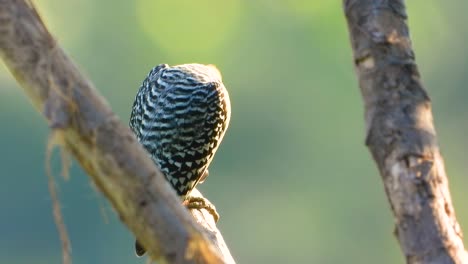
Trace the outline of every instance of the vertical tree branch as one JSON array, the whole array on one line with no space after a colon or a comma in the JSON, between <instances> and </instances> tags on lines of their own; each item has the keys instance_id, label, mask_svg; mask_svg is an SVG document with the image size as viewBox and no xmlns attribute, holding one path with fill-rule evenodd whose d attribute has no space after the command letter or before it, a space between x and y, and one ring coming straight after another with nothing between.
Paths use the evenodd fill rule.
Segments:
<instances>
[{"instance_id":1,"label":"vertical tree branch","mask_svg":"<svg viewBox=\"0 0 468 264\"><path fill-rule=\"evenodd\" d=\"M151 257L167 263L234 263L230 254L213 222L206 210L192 212L202 225L197 224L184 208L172 189L128 128L122 124L93 86L79 71L72 61L58 45L48 31L30 1L20 0L0 0L0 56L22 87L34 105L47 119L49 126L65 148L71 152L97 186L109 200L121 219L147 249Z\"/></svg>"},{"instance_id":2,"label":"vertical tree branch","mask_svg":"<svg viewBox=\"0 0 468 264\"><path fill-rule=\"evenodd\" d=\"M456 218L450 195L444 164L439 148L433 123L430 100L421 82L410 40L408 28L406 21L407 17L403 0L343 0L354 56L356 70L364 102L367 131L366 143L379 169L390 204L395 218L396 226L395 234L408 263L468 263L462 239L462 232Z\"/></svg>"}]
</instances>

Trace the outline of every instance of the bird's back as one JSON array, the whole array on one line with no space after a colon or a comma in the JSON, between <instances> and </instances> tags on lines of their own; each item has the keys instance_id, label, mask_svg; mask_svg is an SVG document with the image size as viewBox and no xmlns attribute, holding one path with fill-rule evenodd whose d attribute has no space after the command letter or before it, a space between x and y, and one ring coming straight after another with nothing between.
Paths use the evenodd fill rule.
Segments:
<instances>
[{"instance_id":1,"label":"bird's back","mask_svg":"<svg viewBox=\"0 0 468 264\"><path fill-rule=\"evenodd\" d=\"M134 103L130 120L130 126L140 142L145 148L171 184L180 196L185 197L196 185L208 168L228 126L230 115L230 106L228 94L222 82L219 72L212 66L196 64L189 64L171 67L163 64L152 69L139 90Z\"/></svg>"}]
</instances>

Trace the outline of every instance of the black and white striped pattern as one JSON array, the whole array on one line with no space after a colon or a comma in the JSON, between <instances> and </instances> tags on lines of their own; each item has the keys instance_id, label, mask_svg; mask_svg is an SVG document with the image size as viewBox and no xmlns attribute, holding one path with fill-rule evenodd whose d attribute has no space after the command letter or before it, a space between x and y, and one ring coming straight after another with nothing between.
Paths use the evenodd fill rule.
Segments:
<instances>
[{"instance_id":1,"label":"black and white striped pattern","mask_svg":"<svg viewBox=\"0 0 468 264\"><path fill-rule=\"evenodd\" d=\"M187 64L170 67L166 64L161 64L152 69L137 93L133 106L130 121L130 126L140 142L146 149L179 195L184 199L197 184L201 180L206 176L207 169L223 137L229 123L230 115L230 103L228 94L222 82L220 73L213 65Z\"/></svg>"}]
</instances>

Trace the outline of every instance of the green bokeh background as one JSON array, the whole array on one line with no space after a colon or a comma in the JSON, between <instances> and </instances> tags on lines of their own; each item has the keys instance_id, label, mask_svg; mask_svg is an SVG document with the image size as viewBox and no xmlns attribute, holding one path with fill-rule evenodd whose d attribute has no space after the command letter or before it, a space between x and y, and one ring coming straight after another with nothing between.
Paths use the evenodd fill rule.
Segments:
<instances>
[{"instance_id":1,"label":"green bokeh background","mask_svg":"<svg viewBox=\"0 0 468 264\"><path fill-rule=\"evenodd\" d=\"M393 220L377 170L364 144L363 108L352 64L352 57L341 1L267 0L181 0L93 1L36 0L39 10L59 42L80 66L126 124L136 91L149 70L159 63L177 64L194 62L216 64L222 73L231 96L233 113L230 128L210 170L210 177L200 188L217 207L221 217L219 227L237 263L404 263L399 247L392 234ZM0 158L2 182L0 186L0 263L61 263L59 238L53 221L44 166L48 129L45 121L32 107L4 66L0 63ZM468 37L466 10L468 3L462 0L407 0L413 43L424 82L432 98L436 125L445 160L458 219L463 229L468 230L468 214L464 194L468 181L464 174L468 169L466 132L468 127L467 80L468 55L464 52ZM73 164L69 182L57 177L64 216L72 242L74 263L145 263L134 256L132 235L119 221L109 204L91 186L89 180L77 164ZM54 157L53 166L56 176L60 171L59 158Z\"/></svg>"}]
</instances>

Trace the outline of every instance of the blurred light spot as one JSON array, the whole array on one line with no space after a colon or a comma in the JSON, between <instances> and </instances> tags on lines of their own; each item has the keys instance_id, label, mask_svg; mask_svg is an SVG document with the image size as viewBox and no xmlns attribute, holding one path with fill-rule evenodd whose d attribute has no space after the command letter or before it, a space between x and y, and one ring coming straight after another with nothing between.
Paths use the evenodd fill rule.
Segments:
<instances>
[{"instance_id":1,"label":"blurred light spot","mask_svg":"<svg viewBox=\"0 0 468 264\"><path fill-rule=\"evenodd\" d=\"M343 16L342 12L336 12L342 9L340 1L315 1L293 0L278 1L274 0L262 0L258 1L258 7L267 12L266 13L275 17L283 17L294 20L303 22L321 20L325 17L336 16Z\"/></svg>"},{"instance_id":2,"label":"blurred light spot","mask_svg":"<svg viewBox=\"0 0 468 264\"><path fill-rule=\"evenodd\" d=\"M137 14L140 22L143 29L148 35L160 48L174 56L181 58L189 58L209 55L214 53L222 48L223 44L230 40L230 36L234 33L236 27L240 22L240 0L227 0L223 1L211 0L187 0L167 1L141 0L137 2Z\"/></svg>"},{"instance_id":3,"label":"blurred light spot","mask_svg":"<svg viewBox=\"0 0 468 264\"><path fill-rule=\"evenodd\" d=\"M341 10L341 1L315 1L293 0L288 0L284 2L284 3L287 10L297 17L302 18L307 20L311 19L315 19L328 16L333 13L336 13L337 10Z\"/></svg>"},{"instance_id":4,"label":"blurred light spot","mask_svg":"<svg viewBox=\"0 0 468 264\"><path fill-rule=\"evenodd\" d=\"M440 59L445 59L446 54L440 51L450 49L454 44L458 42L456 32L454 32L447 22L448 17L441 12L445 9L440 7L439 1L417 0L407 2L408 8L407 12L409 17L409 26L412 40L417 57L418 58L423 58L426 71L433 71L429 68L436 67L440 63ZM425 12L418 12L422 10Z\"/></svg>"},{"instance_id":5,"label":"blurred light spot","mask_svg":"<svg viewBox=\"0 0 468 264\"><path fill-rule=\"evenodd\" d=\"M53 36L66 46L75 46L80 43L82 43L83 37L89 29L92 23L100 23L93 18L93 14L96 9L95 6L94 1L88 0L73 1L51 0L41 0L35 2L40 15L46 25Z\"/></svg>"}]
</instances>

